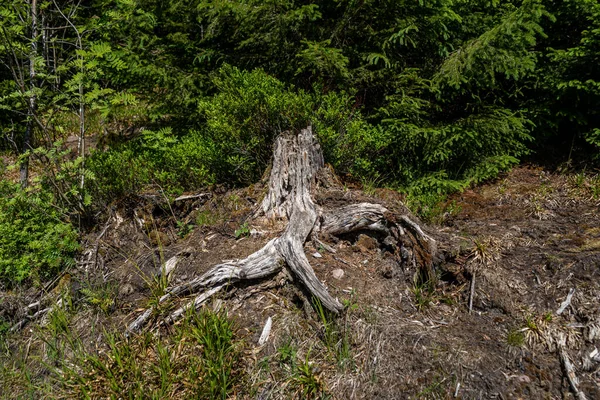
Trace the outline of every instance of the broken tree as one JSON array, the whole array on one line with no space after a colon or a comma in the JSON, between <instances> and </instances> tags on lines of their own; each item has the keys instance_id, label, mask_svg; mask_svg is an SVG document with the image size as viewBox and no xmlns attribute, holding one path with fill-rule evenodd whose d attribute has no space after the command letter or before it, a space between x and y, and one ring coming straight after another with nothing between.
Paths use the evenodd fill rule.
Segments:
<instances>
[{"instance_id":1,"label":"broken tree","mask_svg":"<svg viewBox=\"0 0 600 400\"><path fill-rule=\"evenodd\" d=\"M179 319L188 307L198 307L219 291L239 281L260 279L272 276L284 268L288 268L309 293L322 303L324 307L334 313L339 313L343 308L340 302L332 296L315 274L304 252L304 244L309 238L319 242L319 236L340 235L360 231L375 231L385 244L404 254L405 260L427 274L431 275L433 258L436 250L436 241L405 215L392 215L382 205L367 203L354 204L333 210L321 209L313 200L312 194L318 188L321 178L327 174L321 149L310 126L299 133L283 132L275 141L273 161L268 187L269 191L252 218L282 219L288 222L281 236L271 240L261 249L242 260L231 261L216 265L204 274L182 285L171 288L160 300L161 304L172 297L194 293L198 296L185 306L173 312L165 320L169 322ZM128 332L137 332L143 327L154 311L151 307L129 325Z\"/></svg>"}]
</instances>

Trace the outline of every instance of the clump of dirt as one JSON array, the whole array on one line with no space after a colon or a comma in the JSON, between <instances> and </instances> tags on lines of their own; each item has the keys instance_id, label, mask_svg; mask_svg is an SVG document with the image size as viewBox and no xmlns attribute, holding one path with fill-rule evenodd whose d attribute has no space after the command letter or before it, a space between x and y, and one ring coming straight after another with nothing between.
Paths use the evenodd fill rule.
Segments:
<instances>
[{"instance_id":1,"label":"clump of dirt","mask_svg":"<svg viewBox=\"0 0 600 400\"><path fill-rule=\"evenodd\" d=\"M600 398L600 358L593 353L600 345L600 205L589 186L579 184L573 176L552 174L535 167L520 167L496 181L451 197L454 213L440 226L430 226L426 232L438 240L440 252L435 262L436 277L429 277L401 259L390 243L372 232L359 232L319 242L308 240L304 250L318 277L346 307L342 315L333 317L293 282L295 278L284 270L270 279L233 286L212 300L206 307L227 310L245 344L246 377L236 391L238 398L304 398L308 387L337 399L440 398L568 398L572 392L557 354L557 343L563 340L580 382L579 388L590 398ZM91 287L112 287L115 301L106 314L83 305L80 321L93 319L96 332L103 326L124 328L167 288L190 280L226 259L244 258L281 233L284 226L277 220L254 226L250 216L266 189L258 185L241 190L189 194L169 203L160 195L147 194L115 209L105 225L92 233L73 279ZM334 182L314 197L321 208L332 209L359 202L381 203L393 214L408 213L398 192L377 189L371 197L356 189L342 189ZM269 317L273 323L266 343L257 344ZM188 302L188 297L164 304L164 313ZM88 337L92 348L102 346L80 323L82 337ZM164 266L177 256L176 268L166 278ZM571 303L557 313L573 288ZM168 335L168 327L158 328Z\"/></svg>"}]
</instances>

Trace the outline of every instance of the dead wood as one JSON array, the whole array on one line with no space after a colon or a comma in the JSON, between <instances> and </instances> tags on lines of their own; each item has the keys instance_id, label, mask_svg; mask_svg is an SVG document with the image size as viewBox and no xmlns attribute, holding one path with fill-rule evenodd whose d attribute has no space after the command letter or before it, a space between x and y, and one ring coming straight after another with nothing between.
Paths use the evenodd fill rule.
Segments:
<instances>
[{"instance_id":1,"label":"dead wood","mask_svg":"<svg viewBox=\"0 0 600 400\"><path fill-rule=\"evenodd\" d=\"M559 356L566 377L572 390L575 395L576 399L581 400L587 400L587 398L583 392L579 390L579 380L576 375L575 368L570 359L567 353L565 346L565 339L562 335L556 340L557 344Z\"/></svg>"},{"instance_id":2,"label":"dead wood","mask_svg":"<svg viewBox=\"0 0 600 400\"><path fill-rule=\"evenodd\" d=\"M310 126L298 134L283 132L275 141L273 161L268 185L269 191L253 215L255 219L263 218L287 220L287 225L281 236L270 241L261 249L244 259L225 262L217 265L201 276L181 285L171 288L160 300L160 304L175 296L199 293L195 299L166 318L165 322L171 322L181 317L187 308L198 307L213 295L227 286L242 280L255 280L272 276L286 266L310 294L320 301L324 307L335 314L344 309L340 302L331 295L321 280L317 277L304 252L304 244L310 238L318 241L318 235L340 235L358 231L373 231L386 238L386 242L398 243L398 248L409 242L413 255L413 263L424 268L430 273L436 248L435 240L429 236L415 223L406 216L389 217L387 208L377 204L364 203L351 205L334 210L323 210L313 202L313 197L320 171L324 166L323 154ZM153 309L148 309L128 326L129 333L139 331L153 313Z\"/></svg>"}]
</instances>

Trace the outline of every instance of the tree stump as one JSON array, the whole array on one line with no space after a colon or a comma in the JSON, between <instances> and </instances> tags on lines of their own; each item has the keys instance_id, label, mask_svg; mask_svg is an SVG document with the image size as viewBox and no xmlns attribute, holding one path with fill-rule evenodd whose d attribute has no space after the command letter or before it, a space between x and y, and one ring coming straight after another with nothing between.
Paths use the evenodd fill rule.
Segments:
<instances>
[{"instance_id":1,"label":"tree stump","mask_svg":"<svg viewBox=\"0 0 600 400\"><path fill-rule=\"evenodd\" d=\"M158 302L162 303L174 296L196 293L197 297L186 305L170 314L164 321L170 322L178 320L189 307L199 307L212 296L227 286L243 280L255 280L272 276L284 268L288 268L301 284L331 312L338 313L344 309L340 302L330 294L315 274L304 252L304 245L309 237L318 240L319 235L339 235L359 231L375 231L385 238L384 243L401 248L403 243L409 243L413 264L430 275L437 242L405 215L392 217L386 208L378 204L364 203L350 205L334 210L323 210L314 203L312 195L317 186L319 173L324 166L323 154L310 126L297 134L289 132L280 133L275 142L273 161L267 194L252 217L287 220L287 225L280 237L271 240L261 249L242 260L231 261L216 265L204 274L182 285L171 288ZM147 310L128 326L128 333L141 330L152 313L153 308Z\"/></svg>"}]
</instances>

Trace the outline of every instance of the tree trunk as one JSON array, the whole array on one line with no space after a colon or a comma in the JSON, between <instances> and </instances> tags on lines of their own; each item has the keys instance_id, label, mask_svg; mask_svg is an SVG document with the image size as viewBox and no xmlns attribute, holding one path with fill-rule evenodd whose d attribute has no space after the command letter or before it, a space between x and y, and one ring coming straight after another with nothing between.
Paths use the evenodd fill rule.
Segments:
<instances>
[{"instance_id":1,"label":"tree trunk","mask_svg":"<svg viewBox=\"0 0 600 400\"><path fill-rule=\"evenodd\" d=\"M358 231L374 230L398 245L402 239L409 239L416 264L430 271L435 250L435 241L423 232L421 228L407 217L387 218L388 211L381 205L365 203L347 206L331 211L323 210L313 202L312 195L316 187L318 173L324 165L322 152L310 126L298 134L284 132L275 140L273 164L269 182L269 191L254 214L254 218L287 219L287 225L281 236L270 241L261 249L245 259L223 263L215 266L203 275L185 284L172 288L160 299L161 303L176 295L201 292L195 299L166 318L169 323L181 317L186 309L199 306L227 285L243 280L254 280L271 276L286 266L312 296L320 301L325 308L334 313L339 313L343 308L340 302L330 294L315 274L304 252L304 244L309 237L318 238L319 233L337 235ZM129 325L128 332L136 332L142 328L154 310L150 308Z\"/></svg>"}]
</instances>

